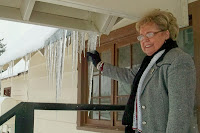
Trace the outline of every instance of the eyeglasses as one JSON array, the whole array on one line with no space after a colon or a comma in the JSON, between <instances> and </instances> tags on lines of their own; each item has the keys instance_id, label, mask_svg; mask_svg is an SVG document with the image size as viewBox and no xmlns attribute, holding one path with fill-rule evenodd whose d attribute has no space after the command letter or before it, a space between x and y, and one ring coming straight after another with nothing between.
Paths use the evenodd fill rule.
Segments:
<instances>
[{"instance_id":1,"label":"eyeglasses","mask_svg":"<svg viewBox=\"0 0 200 133\"><path fill-rule=\"evenodd\" d=\"M144 35L140 35L136 38L140 41L142 41L143 40L145 36L148 38L152 38L154 36L158 33L164 31L162 30L160 31L154 32L150 32L145 35L144 37Z\"/></svg>"}]
</instances>

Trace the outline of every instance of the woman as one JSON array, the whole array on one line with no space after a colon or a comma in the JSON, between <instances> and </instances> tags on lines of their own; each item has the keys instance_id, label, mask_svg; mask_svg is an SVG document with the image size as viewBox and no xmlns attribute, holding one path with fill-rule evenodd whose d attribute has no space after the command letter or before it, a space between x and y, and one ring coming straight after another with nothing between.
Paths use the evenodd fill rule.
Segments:
<instances>
[{"instance_id":1,"label":"woman","mask_svg":"<svg viewBox=\"0 0 200 133\"><path fill-rule=\"evenodd\" d=\"M176 40L179 30L176 19L171 13L159 10L153 10L138 21L136 25L136 29L140 35L137 38L140 42L141 47L143 52L147 55L140 66L134 66L133 69L119 68L106 63L102 62L97 51L94 53L87 53L88 58L92 58L93 63L104 75L116 80L132 84L132 89L122 120L122 124L126 126L125 132L130 133L138 132L149 133L196 133L198 132L194 116L194 104L196 83L195 76L195 67L191 56L181 50L177 45Z\"/></svg>"}]
</instances>

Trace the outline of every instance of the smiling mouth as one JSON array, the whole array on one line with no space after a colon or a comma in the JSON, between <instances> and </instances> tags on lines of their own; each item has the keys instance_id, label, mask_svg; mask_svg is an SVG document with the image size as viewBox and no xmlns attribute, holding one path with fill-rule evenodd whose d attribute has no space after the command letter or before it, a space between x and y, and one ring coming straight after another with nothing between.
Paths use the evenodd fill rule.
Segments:
<instances>
[{"instance_id":1,"label":"smiling mouth","mask_svg":"<svg viewBox=\"0 0 200 133\"><path fill-rule=\"evenodd\" d=\"M145 48L148 48L152 46L153 45L146 45Z\"/></svg>"}]
</instances>

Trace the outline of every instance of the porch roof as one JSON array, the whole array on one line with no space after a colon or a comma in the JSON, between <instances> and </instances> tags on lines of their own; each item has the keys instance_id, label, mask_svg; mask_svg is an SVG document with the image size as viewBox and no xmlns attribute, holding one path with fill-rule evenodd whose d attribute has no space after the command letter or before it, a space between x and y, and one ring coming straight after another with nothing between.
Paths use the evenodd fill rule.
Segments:
<instances>
[{"instance_id":1,"label":"porch roof","mask_svg":"<svg viewBox=\"0 0 200 133\"><path fill-rule=\"evenodd\" d=\"M94 31L92 32L104 33L108 34L112 30L113 26L121 25L120 21L125 20L131 21L132 24L137 21L141 17L143 13L149 10L154 8L158 8L170 11L177 17L180 27L184 27L188 25L188 3L192 2L197 0L134 0L99 0L101 1L93 0L0 0L0 18L3 19L22 22L27 23L50 26L60 28L65 28L74 30Z\"/></svg>"}]
</instances>

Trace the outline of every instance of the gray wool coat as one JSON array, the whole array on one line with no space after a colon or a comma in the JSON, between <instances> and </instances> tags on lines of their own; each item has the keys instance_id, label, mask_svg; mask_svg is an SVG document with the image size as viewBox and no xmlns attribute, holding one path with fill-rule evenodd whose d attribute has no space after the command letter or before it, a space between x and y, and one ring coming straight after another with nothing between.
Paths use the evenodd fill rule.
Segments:
<instances>
[{"instance_id":1,"label":"gray wool coat","mask_svg":"<svg viewBox=\"0 0 200 133\"><path fill-rule=\"evenodd\" d=\"M142 115L142 123L143 133L198 133L196 118L194 108L196 81L195 68L193 60L190 55L184 52L179 48L173 48L164 56L163 60L154 65L149 72L146 77L142 89L143 91L141 95ZM135 66L131 69L121 68L105 63L102 71L103 75L111 78L116 80L125 82L129 84L132 84L135 76L140 67L139 65Z\"/></svg>"}]
</instances>

